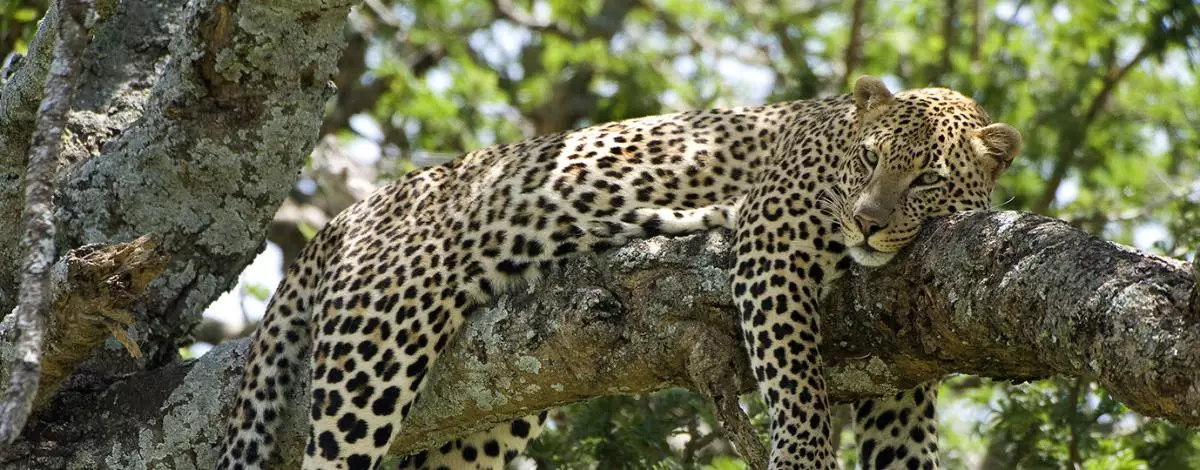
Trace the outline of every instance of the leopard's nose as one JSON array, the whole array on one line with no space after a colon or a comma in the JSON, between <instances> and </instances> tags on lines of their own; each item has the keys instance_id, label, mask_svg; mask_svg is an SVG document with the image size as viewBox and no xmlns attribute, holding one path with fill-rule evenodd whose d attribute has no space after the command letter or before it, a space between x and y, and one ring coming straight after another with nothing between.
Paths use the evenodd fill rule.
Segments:
<instances>
[{"instance_id":1,"label":"leopard's nose","mask_svg":"<svg viewBox=\"0 0 1200 470\"><path fill-rule=\"evenodd\" d=\"M863 234L864 238L868 238L881 230L886 226L886 222L878 220L870 215L865 213L857 213L854 217L860 231Z\"/></svg>"},{"instance_id":2,"label":"leopard's nose","mask_svg":"<svg viewBox=\"0 0 1200 470\"><path fill-rule=\"evenodd\" d=\"M864 238L868 238L883 229L887 226L895 209L895 205L889 204L874 197L863 197L858 200L854 206L852 214L853 218Z\"/></svg>"}]
</instances>

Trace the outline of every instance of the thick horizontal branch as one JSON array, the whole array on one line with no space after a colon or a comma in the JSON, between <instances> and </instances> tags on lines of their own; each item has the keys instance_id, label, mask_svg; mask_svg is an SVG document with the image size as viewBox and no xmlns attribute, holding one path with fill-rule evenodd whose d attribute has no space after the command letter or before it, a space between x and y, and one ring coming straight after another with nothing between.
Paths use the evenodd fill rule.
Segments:
<instances>
[{"instance_id":1,"label":"thick horizontal branch","mask_svg":"<svg viewBox=\"0 0 1200 470\"><path fill-rule=\"evenodd\" d=\"M1200 317L1187 303L1195 284L1182 263L1142 254L1089 236L1061 222L1035 215L1006 212L963 215L930 224L917 243L888 266L841 280L824 305L825 357L832 396L840 401L889 392L955 371L1006 379L1027 379L1059 374L1092 376L1137 411L1190 426L1200 422ZM717 233L680 238L644 240L600 257L580 259L560 272L473 315L464 333L437 364L426 394L392 450L411 451L534 410L608 394L641 393L677 386L713 390L711 380L732 391L751 391L728 289L729 243L727 236ZM220 346L199 360L137 375L107 386L68 388L28 427L26 441L0 455L0 462L27 468L59 468L103 461L108 468L183 468L212 466L228 406L232 403L246 349L244 340ZM302 445L302 412L295 413L280 438L288 460L295 459Z\"/></svg>"},{"instance_id":2,"label":"thick horizontal branch","mask_svg":"<svg viewBox=\"0 0 1200 470\"><path fill-rule=\"evenodd\" d=\"M1127 406L1146 415L1165 418L1182 425L1200 426L1200 312L1190 300L1197 285L1185 262L1146 254L1087 234L1057 220L1031 214L1004 212L958 216L927 229L917 244L884 270L851 279L826 310L850 314L826 316L826 335L846 338L851 330L861 335L859 341L833 342L824 350L836 356L851 356L879 350L903 353L906 357L894 358L895 372L903 376L922 375L929 367L940 372L962 372L1001 378L1040 377L1051 374L1092 376Z\"/></svg>"}]
</instances>

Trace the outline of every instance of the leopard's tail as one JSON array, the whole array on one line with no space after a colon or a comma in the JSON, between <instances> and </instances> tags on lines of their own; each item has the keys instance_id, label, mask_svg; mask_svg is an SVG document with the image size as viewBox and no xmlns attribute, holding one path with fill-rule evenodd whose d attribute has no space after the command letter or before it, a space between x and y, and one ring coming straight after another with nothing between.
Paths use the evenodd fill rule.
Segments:
<instances>
[{"instance_id":1,"label":"leopard's tail","mask_svg":"<svg viewBox=\"0 0 1200 470\"><path fill-rule=\"evenodd\" d=\"M276 439L276 433L286 406L286 401L299 379L309 355L311 339L310 321L321 271L324 261L320 248L325 242L319 242L332 236L331 230L324 230L307 245L295 262L286 272L270 302L263 318L254 333L238 395L230 415L216 468L220 470L256 470L265 467Z\"/></svg>"}]
</instances>

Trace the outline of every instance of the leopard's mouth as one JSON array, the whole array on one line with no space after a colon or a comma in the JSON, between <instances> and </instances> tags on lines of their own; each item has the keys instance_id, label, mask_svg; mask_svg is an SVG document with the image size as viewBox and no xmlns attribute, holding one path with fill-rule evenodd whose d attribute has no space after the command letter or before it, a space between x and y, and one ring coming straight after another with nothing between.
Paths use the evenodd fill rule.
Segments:
<instances>
[{"instance_id":1,"label":"leopard's mouth","mask_svg":"<svg viewBox=\"0 0 1200 470\"><path fill-rule=\"evenodd\" d=\"M865 241L854 246L848 247L851 248L858 249L870 253L882 253L882 251L875 248Z\"/></svg>"},{"instance_id":2,"label":"leopard's mouth","mask_svg":"<svg viewBox=\"0 0 1200 470\"><path fill-rule=\"evenodd\" d=\"M853 246L848 247L848 251L852 259L860 265L871 267L880 266L887 263L895 256L896 252L887 252L881 251L871 246L865 241Z\"/></svg>"}]
</instances>

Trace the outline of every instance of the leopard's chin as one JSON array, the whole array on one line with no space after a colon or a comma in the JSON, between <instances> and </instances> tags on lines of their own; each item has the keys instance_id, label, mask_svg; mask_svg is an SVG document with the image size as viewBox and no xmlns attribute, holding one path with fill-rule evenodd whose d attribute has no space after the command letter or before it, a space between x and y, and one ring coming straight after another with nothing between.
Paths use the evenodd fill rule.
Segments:
<instances>
[{"instance_id":1,"label":"leopard's chin","mask_svg":"<svg viewBox=\"0 0 1200 470\"><path fill-rule=\"evenodd\" d=\"M849 247L848 251L852 259L858 264L869 267L876 267L884 265L894 258L896 252L885 252L879 251L871 247L867 243L860 244L862 245Z\"/></svg>"}]
</instances>

